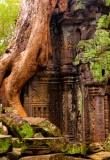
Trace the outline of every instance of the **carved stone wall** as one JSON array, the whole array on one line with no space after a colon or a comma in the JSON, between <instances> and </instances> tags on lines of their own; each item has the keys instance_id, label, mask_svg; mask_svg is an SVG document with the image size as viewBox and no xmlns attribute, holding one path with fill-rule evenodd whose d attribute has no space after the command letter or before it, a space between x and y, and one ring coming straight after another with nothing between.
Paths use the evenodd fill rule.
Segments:
<instances>
[{"instance_id":1,"label":"carved stone wall","mask_svg":"<svg viewBox=\"0 0 110 160\"><path fill-rule=\"evenodd\" d=\"M25 87L23 92L24 94L24 107L27 111L30 116L41 117L45 117L51 120L55 124L62 130L63 135L69 137L71 140L89 143L96 141L97 142L103 143L105 139L110 131L110 84L109 80L110 74L110 55L109 48L110 44L109 33L109 23L110 25L109 9L110 7L106 5L105 1L79 0L69 0L69 6L68 11L63 14L58 14L58 10L56 7L55 13L51 21L51 37L53 50L53 54L51 59L46 69L40 69L28 83ZM104 21L104 16L107 22L106 26L103 25Z\"/></svg>"},{"instance_id":2,"label":"carved stone wall","mask_svg":"<svg viewBox=\"0 0 110 160\"><path fill-rule=\"evenodd\" d=\"M62 98L62 96L61 91L62 93L61 87L61 83L56 71L53 71L53 73L51 69L51 72L47 70L42 70L35 74L33 78L29 81L28 88L28 92L27 96L25 93L24 102L24 106L27 111L29 116L38 117L48 118L49 119L59 127L60 127L61 107L60 101Z\"/></svg>"}]
</instances>

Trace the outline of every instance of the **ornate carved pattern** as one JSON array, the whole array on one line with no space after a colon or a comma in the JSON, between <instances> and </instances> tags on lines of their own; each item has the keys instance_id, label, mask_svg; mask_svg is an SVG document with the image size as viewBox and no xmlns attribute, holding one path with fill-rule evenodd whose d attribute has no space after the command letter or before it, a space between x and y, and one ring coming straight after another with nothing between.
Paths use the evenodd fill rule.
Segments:
<instances>
[{"instance_id":1,"label":"ornate carved pattern","mask_svg":"<svg viewBox=\"0 0 110 160\"><path fill-rule=\"evenodd\" d=\"M45 104L41 104L37 103L39 104L35 103L31 103L31 108L30 106L31 110L31 114L33 114L31 116L36 117L49 118L47 119L51 118L49 116L49 106L45 106Z\"/></svg>"},{"instance_id":2,"label":"ornate carved pattern","mask_svg":"<svg viewBox=\"0 0 110 160\"><path fill-rule=\"evenodd\" d=\"M27 108L29 116L40 117L51 119L49 120L54 123L60 128L61 123L60 120L61 115L60 108L61 103L60 102L62 98L61 95L62 95L61 92L60 86L61 87L59 79L53 75L53 77L50 77L53 72L52 71L50 75L50 73L48 70L44 75L43 72L38 74L36 72L37 76L35 75L31 81L30 80L29 85L28 92L24 99L25 99L24 104L25 109ZM26 98L27 95L28 98Z\"/></svg>"}]
</instances>

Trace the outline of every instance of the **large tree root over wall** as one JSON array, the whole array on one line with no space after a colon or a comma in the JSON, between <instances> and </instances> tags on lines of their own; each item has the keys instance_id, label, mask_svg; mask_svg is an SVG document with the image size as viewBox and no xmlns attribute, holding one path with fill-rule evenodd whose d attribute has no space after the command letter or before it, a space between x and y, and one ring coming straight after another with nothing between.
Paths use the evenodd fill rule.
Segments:
<instances>
[{"instance_id":1,"label":"large tree root over wall","mask_svg":"<svg viewBox=\"0 0 110 160\"><path fill-rule=\"evenodd\" d=\"M51 17L57 4L59 8L59 12L63 12L66 11L67 7L67 0L22 0L21 4L21 8L19 13L19 17L17 21L16 27L13 35L12 40L8 47L7 46L6 52L0 59L0 95L2 103L9 106L14 107L16 108L20 116L26 117L27 115L21 104L20 100L20 96L21 90L24 85L34 74L37 69L41 66L46 66L48 62L49 55L52 53L50 37L50 30L49 26Z\"/></svg>"}]
</instances>

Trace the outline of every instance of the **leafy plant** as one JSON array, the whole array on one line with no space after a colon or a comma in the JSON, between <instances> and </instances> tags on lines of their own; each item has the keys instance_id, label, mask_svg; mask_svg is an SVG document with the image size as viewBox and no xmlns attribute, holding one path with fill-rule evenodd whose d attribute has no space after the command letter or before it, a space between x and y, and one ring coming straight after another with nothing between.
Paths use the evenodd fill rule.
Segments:
<instances>
[{"instance_id":1,"label":"leafy plant","mask_svg":"<svg viewBox=\"0 0 110 160\"><path fill-rule=\"evenodd\" d=\"M2 55L5 51L6 46L9 44L11 38L15 25L18 15L18 12L20 4L20 0L0 0L0 55Z\"/></svg>"}]
</instances>

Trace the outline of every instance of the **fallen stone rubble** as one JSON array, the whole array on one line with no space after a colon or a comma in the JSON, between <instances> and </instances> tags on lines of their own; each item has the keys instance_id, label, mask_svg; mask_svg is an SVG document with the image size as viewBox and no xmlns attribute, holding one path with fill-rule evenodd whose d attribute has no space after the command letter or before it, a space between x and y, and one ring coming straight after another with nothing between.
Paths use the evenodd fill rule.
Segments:
<instances>
[{"instance_id":1,"label":"fallen stone rubble","mask_svg":"<svg viewBox=\"0 0 110 160\"><path fill-rule=\"evenodd\" d=\"M7 113L5 114L1 114L0 129L0 160L84 160L88 159L99 160L110 158L109 145L109 138L105 141L105 146L102 146L98 143L93 143L89 145L87 145L84 143L75 142L71 142L68 138L62 136L61 133L60 129L49 121L48 119L44 118L37 118L31 117L23 118L15 114ZM108 149L106 152L106 148Z\"/></svg>"}]
</instances>

